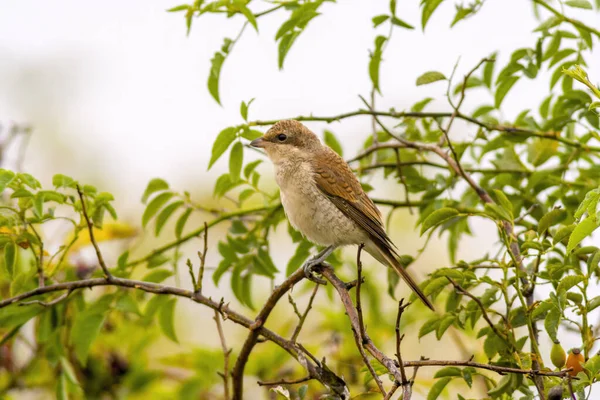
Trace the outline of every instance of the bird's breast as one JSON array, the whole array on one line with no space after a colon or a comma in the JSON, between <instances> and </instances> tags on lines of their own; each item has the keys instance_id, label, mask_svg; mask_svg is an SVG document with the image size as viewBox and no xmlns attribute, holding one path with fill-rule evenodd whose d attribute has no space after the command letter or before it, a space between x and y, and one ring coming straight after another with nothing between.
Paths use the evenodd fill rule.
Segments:
<instances>
[{"instance_id":1,"label":"bird's breast","mask_svg":"<svg viewBox=\"0 0 600 400\"><path fill-rule=\"evenodd\" d=\"M314 180L314 174L308 163L298 163L294 165L276 165L276 180L280 188L281 201L287 216L292 226L299 231L310 241L322 246L356 244L364 242L364 232L351 220L340 211L318 188Z\"/></svg>"}]
</instances>

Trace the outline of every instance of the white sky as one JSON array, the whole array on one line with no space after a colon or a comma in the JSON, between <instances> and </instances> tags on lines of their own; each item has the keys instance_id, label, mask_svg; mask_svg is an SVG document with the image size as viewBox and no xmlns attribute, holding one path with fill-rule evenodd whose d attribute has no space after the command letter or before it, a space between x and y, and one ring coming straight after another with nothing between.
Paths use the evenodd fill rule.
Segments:
<instances>
[{"instance_id":1,"label":"white sky","mask_svg":"<svg viewBox=\"0 0 600 400\"><path fill-rule=\"evenodd\" d=\"M212 140L224 126L240 123L239 102L256 97L249 117L270 119L310 113L331 115L361 107L357 94L368 94L370 83L367 72L368 50L373 44L372 16L387 12L388 1L341 1L323 6L324 15L313 20L289 53L283 72L277 69L274 35L284 16L271 15L260 20L260 36L249 28L223 67L221 90L223 108L215 103L207 92L206 81L212 55L225 36L234 37L243 20L240 16L229 20L211 16L195 20L190 38L186 37L182 14L165 13L176 1L106 1L102 2L6 0L0 6L0 121L30 123L35 129L26 166L29 171L47 181L53 172L63 172L127 195L119 201L134 205L149 178L159 175L193 191L212 185L216 173L205 173ZM381 76L384 97L378 104L401 109L427 96L443 98L444 84L416 88L414 79L426 70L438 70L449 75L456 60L461 57L457 78L494 50L500 50L503 62L514 48L533 44L531 31L536 25L529 2L518 0L487 1L480 15L447 30L454 13L453 2L444 2L433 16L425 33L397 29L384 57ZM536 94L527 83L515 87L505 101L508 114L536 104ZM340 136L354 138L368 130L369 119L352 119L331 127ZM398 1L398 15L419 27L418 1ZM359 144L345 139L346 152L355 152ZM309 124L319 132L323 124ZM226 159L216 168L226 168ZM542 95L548 90L541 84ZM442 101L436 107L445 108Z\"/></svg>"}]
</instances>

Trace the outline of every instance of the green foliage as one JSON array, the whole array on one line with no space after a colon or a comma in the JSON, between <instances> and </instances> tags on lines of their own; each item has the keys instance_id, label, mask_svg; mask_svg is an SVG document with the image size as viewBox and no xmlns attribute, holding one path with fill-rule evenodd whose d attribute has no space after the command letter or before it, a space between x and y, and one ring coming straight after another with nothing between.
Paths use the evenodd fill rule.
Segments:
<instances>
[{"instance_id":1,"label":"green foliage","mask_svg":"<svg viewBox=\"0 0 600 400\"><path fill-rule=\"evenodd\" d=\"M586 0L563 1L565 14L544 0L534 0L539 18L528 45L509 54L492 54L463 78L434 71L422 72L415 85L445 84L447 105L431 113L433 97L419 100L406 110L377 110L392 122L365 134L362 152L352 163L366 191L373 189L366 180L377 170L386 183L404 191L405 198L376 199L377 204L395 210L410 206L424 240L420 249L402 248L401 262L406 268L431 247L430 239L436 234L446 241L449 258L435 257L435 270L419 282L422 290L436 303L437 313L432 315L416 302L403 315L400 332L428 340L446 340L457 333L472 342L477 362L524 370L545 369L549 352L542 344L564 340L568 332L576 333L586 361L573 385L576 392L587 394L600 377L600 356L596 356L598 333L588 315L600 306L600 296L594 296L600 277L600 250L592 238L600 223L600 122L600 90L586 71L599 30L569 16L576 11L595 17L594 5ZM262 135L261 127L272 123L249 119L251 100L240 102L241 124L224 128L215 138L208 166L209 170L228 152L228 169L214 181L214 206L170 186L164 178L151 179L141 198L145 207L139 224L157 237L149 254L141 255L128 243L115 264L106 267L118 279L140 279L125 288L105 280L91 290L79 288L33 295L26 292L58 282L68 284L91 276L94 283L106 278L98 266L102 257L90 263L73 256L80 248L135 235L136 228L119 226L113 196L62 174L54 175L50 190L29 174L0 169L0 253L0 290L3 298L26 296L0 307L1 385L3 395L18 384L52 392L58 398L99 398L107 395L166 398L213 398L223 385L215 370L223 371L228 350L191 348L182 328L184 309L177 307L177 298L163 293L166 287L197 302L202 282L212 281L220 289L229 286L232 296L221 301L222 323L252 321L268 295L263 288L280 283L285 267L275 262L273 235L287 232L295 250L286 257L285 275L292 275L317 249L286 223L278 194L261 181L261 158L245 150L245 143ZM299 37L322 11L335 12L335 5L325 9L323 0L293 1L271 4L258 13L258 2L228 0L177 5L168 11L182 13L189 35L193 20L208 14L239 21L240 29L217 50L210 61L207 86L211 96L221 105L220 80L225 75L224 64L248 26L259 32L262 16L282 17L274 38L280 70ZM313 311L297 340L321 358L326 356L332 372L345 378L353 396L373 394L376 383L359 354L343 308L329 284L316 295ZM428 399L463 398L463 389L494 399L507 399L519 392L527 400L539 395L532 374L509 373L498 377L475 367L450 365L438 369L423 387ZM395 316L387 311L400 281L390 272L387 287L366 268L361 291L368 335L377 346L393 341ZM393 29L414 29L416 23L402 14L403 7L392 0L384 14L370 16L375 32L365 72L371 80L370 95L378 97L386 86L380 75L386 52L397 51L391 44ZM245 372L261 380L277 381L307 374L286 351L270 343L255 347ZM295 331L312 284L300 283L292 290L289 303L279 302L266 326L287 339ZM456 3L451 20L439 22L435 11L450 4L441 0L421 0L421 28L442 22L452 27L486 7L483 0ZM473 260L459 260L461 245L475 221L486 220L493 251ZM9 373L12 346L24 325L32 326L35 354L14 380ZM542 100L513 116L505 110L527 80L543 81ZM305 385L275 385L272 394L289 398L309 398L323 396L327 390L315 381ZM200 257L187 263L194 287L182 284L182 245L208 235L211 240L204 251L202 239L193 243ZM342 280L355 280L354 261L337 252L329 260ZM48 224L66 223L71 235L57 248L45 235ZM166 357L149 360L155 340L165 337L176 350ZM324 142L342 156L341 135L324 129ZM389 389L388 369L372 359L371 367ZM371 118L363 109L318 120L332 122L355 114ZM462 102L476 90L486 97L479 105ZM229 305L253 317L226 319ZM547 389L560 383L559 378L539 376ZM462 142L455 138L457 120L466 134ZM229 343L235 360L242 342ZM166 373L168 367L185 371L181 376ZM206 321L193 321L205 331ZM212 231L218 223L227 229ZM207 251L215 264L205 261Z\"/></svg>"}]
</instances>

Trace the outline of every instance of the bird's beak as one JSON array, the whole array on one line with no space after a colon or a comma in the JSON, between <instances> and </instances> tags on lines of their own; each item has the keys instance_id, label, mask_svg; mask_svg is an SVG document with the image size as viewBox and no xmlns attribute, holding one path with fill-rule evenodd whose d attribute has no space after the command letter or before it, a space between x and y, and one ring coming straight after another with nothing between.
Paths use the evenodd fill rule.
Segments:
<instances>
[{"instance_id":1,"label":"bird's beak","mask_svg":"<svg viewBox=\"0 0 600 400\"><path fill-rule=\"evenodd\" d=\"M264 148L265 146L265 140L261 137L254 140L250 143L250 146L258 148Z\"/></svg>"}]
</instances>

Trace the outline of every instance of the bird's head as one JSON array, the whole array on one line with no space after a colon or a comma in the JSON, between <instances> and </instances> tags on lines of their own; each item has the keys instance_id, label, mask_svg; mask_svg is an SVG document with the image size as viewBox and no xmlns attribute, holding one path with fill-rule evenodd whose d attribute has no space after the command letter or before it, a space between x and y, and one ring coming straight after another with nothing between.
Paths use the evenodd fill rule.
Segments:
<instances>
[{"instance_id":1,"label":"bird's head","mask_svg":"<svg viewBox=\"0 0 600 400\"><path fill-rule=\"evenodd\" d=\"M251 146L264 149L270 159L274 162L292 157L306 158L316 151L322 146L320 141L317 136L306 127L299 122L294 120L282 120L273 125L264 136L254 140L250 143Z\"/></svg>"}]
</instances>

